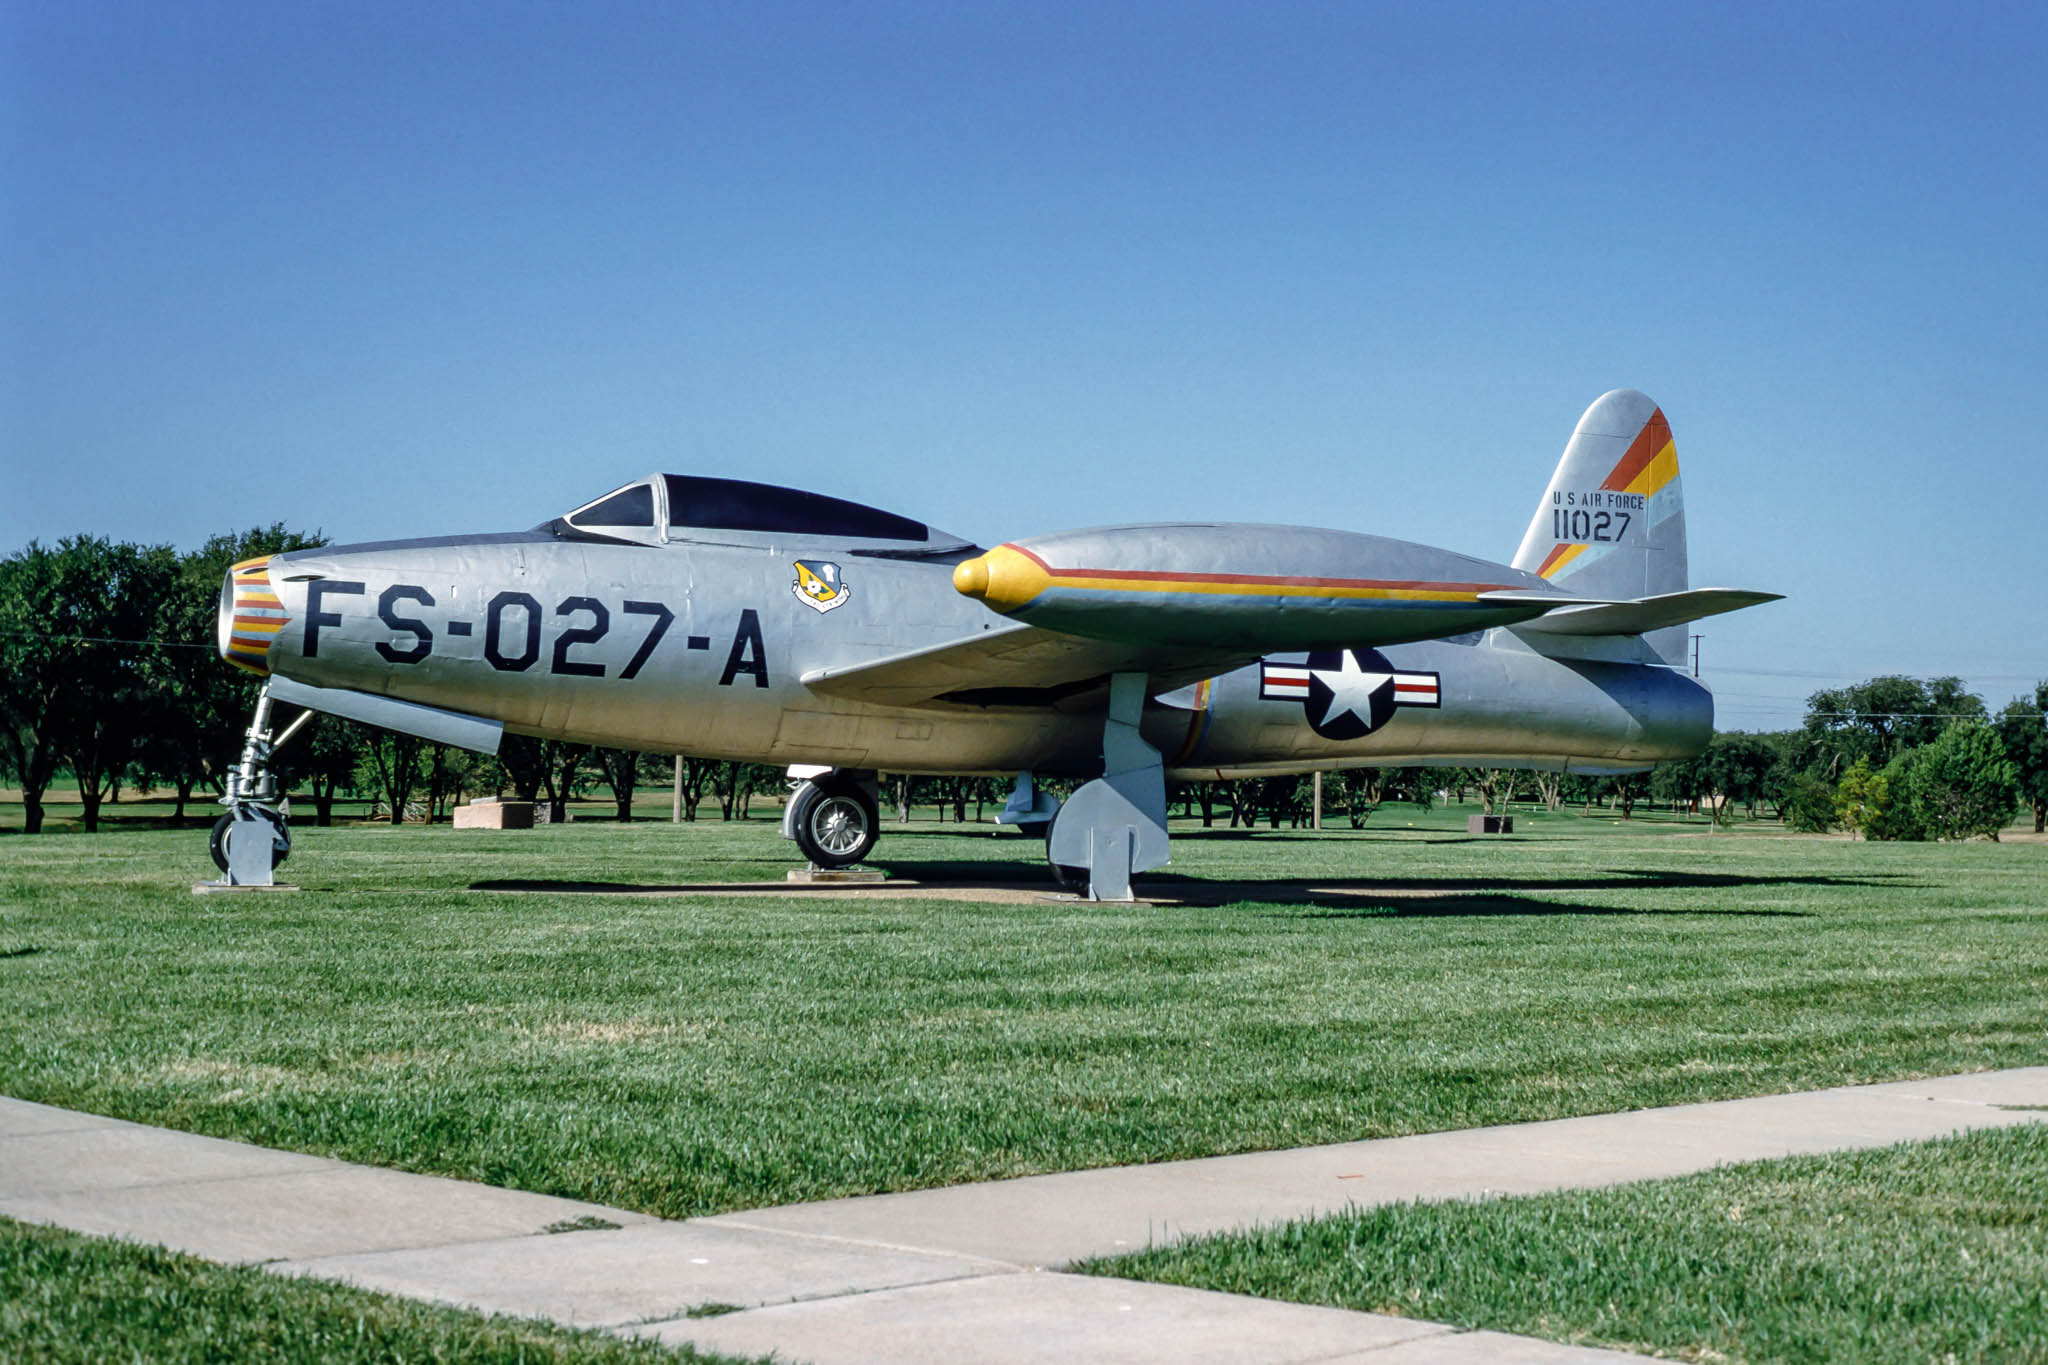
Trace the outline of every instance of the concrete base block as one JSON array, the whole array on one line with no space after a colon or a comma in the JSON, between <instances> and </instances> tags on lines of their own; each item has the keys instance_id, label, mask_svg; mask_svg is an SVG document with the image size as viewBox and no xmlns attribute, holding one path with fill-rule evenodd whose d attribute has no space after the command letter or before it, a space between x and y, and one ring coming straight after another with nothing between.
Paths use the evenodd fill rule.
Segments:
<instances>
[{"instance_id":1,"label":"concrete base block","mask_svg":"<svg viewBox=\"0 0 2048 1365\"><path fill-rule=\"evenodd\" d=\"M876 884L886 880L885 874L877 870L849 868L837 869L824 869L813 867L793 869L786 874L786 882L808 884Z\"/></svg>"},{"instance_id":2,"label":"concrete base block","mask_svg":"<svg viewBox=\"0 0 2048 1365\"><path fill-rule=\"evenodd\" d=\"M208 894L222 892L241 893L296 892L302 889L299 885L280 883L254 884L239 884L222 881L210 881L193 884L194 894Z\"/></svg>"},{"instance_id":3,"label":"concrete base block","mask_svg":"<svg viewBox=\"0 0 2048 1365\"><path fill-rule=\"evenodd\" d=\"M532 829L535 824L535 803L523 801L478 801L456 808L452 816L455 828L504 829Z\"/></svg>"},{"instance_id":4,"label":"concrete base block","mask_svg":"<svg viewBox=\"0 0 2048 1365\"><path fill-rule=\"evenodd\" d=\"M1472 834L1512 834L1514 825L1513 816L1475 814L1468 817L1468 832Z\"/></svg>"}]
</instances>

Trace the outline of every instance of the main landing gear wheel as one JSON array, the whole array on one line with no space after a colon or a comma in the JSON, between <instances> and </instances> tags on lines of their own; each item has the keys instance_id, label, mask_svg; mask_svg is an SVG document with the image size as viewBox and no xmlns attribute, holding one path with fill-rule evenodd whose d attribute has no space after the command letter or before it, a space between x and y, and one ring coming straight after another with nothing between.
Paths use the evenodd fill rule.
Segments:
<instances>
[{"instance_id":1,"label":"main landing gear wheel","mask_svg":"<svg viewBox=\"0 0 2048 1365\"><path fill-rule=\"evenodd\" d=\"M265 822L271 830L272 842L271 867L275 868L289 858L290 840L287 824L281 814L266 807L245 807L254 821ZM237 821L236 814L230 813L219 817L211 828L210 851L217 868L225 874L229 869L228 832Z\"/></svg>"},{"instance_id":2,"label":"main landing gear wheel","mask_svg":"<svg viewBox=\"0 0 2048 1365\"><path fill-rule=\"evenodd\" d=\"M852 779L829 775L805 783L798 792L794 823L795 842L811 863L820 868L842 868L862 861L872 849L879 836L879 810L875 800Z\"/></svg>"}]
</instances>

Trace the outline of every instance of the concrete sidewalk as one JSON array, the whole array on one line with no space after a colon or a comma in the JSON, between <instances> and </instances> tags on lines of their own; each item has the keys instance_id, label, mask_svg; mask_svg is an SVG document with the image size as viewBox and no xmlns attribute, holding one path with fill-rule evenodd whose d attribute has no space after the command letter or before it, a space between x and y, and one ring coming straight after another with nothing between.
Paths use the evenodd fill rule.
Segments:
<instances>
[{"instance_id":1,"label":"concrete sidewalk","mask_svg":"<svg viewBox=\"0 0 2048 1365\"><path fill-rule=\"evenodd\" d=\"M361 1166L0 1099L0 1214L490 1311L656 1336L713 1350L818 1362L939 1361L1045 1362L1083 1356L1116 1361L1464 1361L1590 1362L1631 1357L1403 1319L1058 1273L1052 1266L1187 1235L1386 1202L1583 1187L1690 1172L1727 1162L1871 1146L2048 1118L2023 1106L2048 1106L2048 1066L1464 1131L1058 1175L777 1208L677 1222L561 1199ZM706 1305L739 1310L690 1318Z\"/></svg>"}]
</instances>

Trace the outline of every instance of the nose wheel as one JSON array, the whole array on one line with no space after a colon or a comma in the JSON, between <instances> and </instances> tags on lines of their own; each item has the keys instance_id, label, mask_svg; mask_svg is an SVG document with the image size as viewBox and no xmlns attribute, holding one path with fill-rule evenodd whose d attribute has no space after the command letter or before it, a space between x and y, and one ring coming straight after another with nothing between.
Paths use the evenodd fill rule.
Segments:
<instances>
[{"instance_id":1,"label":"nose wheel","mask_svg":"<svg viewBox=\"0 0 2048 1365\"><path fill-rule=\"evenodd\" d=\"M229 773L222 803L228 809L213 825L209 841L212 860L224 876L220 882L204 884L200 889L276 885L272 871L290 855L290 836L287 822L278 808L279 789L270 765L273 753L311 719L313 712L306 711L281 733L273 735L270 722L271 700L267 684L258 698L239 764Z\"/></svg>"},{"instance_id":2,"label":"nose wheel","mask_svg":"<svg viewBox=\"0 0 2048 1365\"><path fill-rule=\"evenodd\" d=\"M245 839L261 841L266 826L270 835L270 867L274 869L288 858L290 850L289 829L281 813L269 807L246 805L218 818L211 829L210 852L216 867L223 873L230 872L230 844Z\"/></svg>"},{"instance_id":3,"label":"nose wheel","mask_svg":"<svg viewBox=\"0 0 2048 1365\"><path fill-rule=\"evenodd\" d=\"M842 868L864 860L879 838L879 807L874 797L856 779L834 772L803 782L792 798L791 833L806 858L818 868Z\"/></svg>"}]
</instances>

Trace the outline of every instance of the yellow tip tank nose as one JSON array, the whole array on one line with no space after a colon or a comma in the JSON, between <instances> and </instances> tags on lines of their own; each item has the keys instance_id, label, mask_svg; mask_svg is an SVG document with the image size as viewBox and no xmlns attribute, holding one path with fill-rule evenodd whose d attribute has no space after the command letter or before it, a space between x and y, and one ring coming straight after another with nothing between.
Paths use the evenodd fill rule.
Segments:
<instances>
[{"instance_id":1,"label":"yellow tip tank nose","mask_svg":"<svg viewBox=\"0 0 2048 1365\"><path fill-rule=\"evenodd\" d=\"M957 591L963 595L978 599L985 598L989 585L989 568L986 556L978 556L958 563L953 573L953 583Z\"/></svg>"},{"instance_id":2,"label":"yellow tip tank nose","mask_svg":"<svg viewBox=\"0 0 2048 1365\"><path fill-rule=\"evenodd\" d=\"M954 586L961 594L979 600L994 611L1009 614L1029 604L1051 585L1050 574L1037 559L1009 544L1003 544L978 557L966 560L956 566L953 575Z\"/></svg>"}]
</instances>

